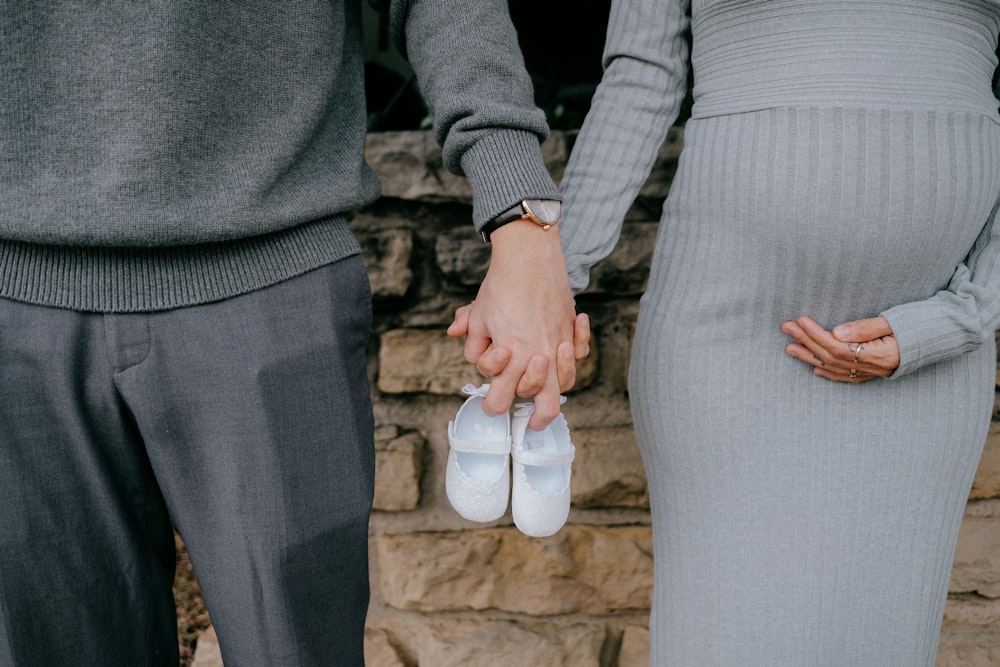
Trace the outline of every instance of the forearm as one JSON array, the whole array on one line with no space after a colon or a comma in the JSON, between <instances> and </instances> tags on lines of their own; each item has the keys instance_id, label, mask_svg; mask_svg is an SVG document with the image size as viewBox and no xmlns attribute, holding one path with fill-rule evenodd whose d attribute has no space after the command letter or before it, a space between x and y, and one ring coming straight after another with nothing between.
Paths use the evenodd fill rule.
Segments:
<instances>
[{"instance_id":1,"label":"forearm","mask_svg":"<svg viewBox=\"0 0 1000 667\"><path fill-rule=\"evenodd\" d=\"M642 0L638 2L617 2L613 5L604 56L605 72L570 159L562 185L566 198L562 236L573 288L579 290L587 284L589 267L608 254L616 244L624 217L648 175L669 128L676 118L687 90L689 17L687 0Z\"/></svg>"},{"instance_id":2,"label":"forearm","mask_svg":"<svg viewBox=\"0 0 1000 667\"><path fill-rule=\"evenodd\" d=\"M467 176L473 191L473 221L477 229L490 219L525 198L560 198L543 162L539 147L549 133L544 115L534 104L532 90L505 2L498 0L393 0L389 6L390 27L418 76L421 91L433 115L435 136L441 145L444 164L449 170Z\"/></svg>"}]
</instances>

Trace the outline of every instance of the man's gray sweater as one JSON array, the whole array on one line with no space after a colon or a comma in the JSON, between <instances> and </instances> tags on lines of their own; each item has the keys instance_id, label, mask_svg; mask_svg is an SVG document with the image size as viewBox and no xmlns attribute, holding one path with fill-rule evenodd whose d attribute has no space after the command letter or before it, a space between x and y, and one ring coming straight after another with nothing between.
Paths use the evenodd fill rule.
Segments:
<instances>
[{"instance_id":1,"label":"man's gray sweater","mask_svg":"<svg viewBox=\"0 0 1000 667\"><path fill-rule=\"evenodd\" d=\"M126 312L168 309L218 300L263 287L358 252L358 245L346 227L344 213L378 197L378 181L364 162L365 118L359 0L258 0L136 3L130 0L13 0L0 4L0 296L38 304L89 311ZM449 168L468 177L474 193L473 217L476 227L524 197L559 197L540 159L538 146L547 131L543 115L535 107L505 3L500 0L396 0L386 3L394 33L417 72Z\"/></svg>"}]
</instances>

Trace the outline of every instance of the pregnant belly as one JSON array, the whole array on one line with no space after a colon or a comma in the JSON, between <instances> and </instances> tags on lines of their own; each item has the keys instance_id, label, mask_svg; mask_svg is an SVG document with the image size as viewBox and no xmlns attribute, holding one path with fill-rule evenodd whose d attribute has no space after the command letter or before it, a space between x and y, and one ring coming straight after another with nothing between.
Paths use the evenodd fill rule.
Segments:
<instances>
[{"instance_id":1,"label":"pregnant belly","mask_svg":"<svg viewBox=\"0 0 1000 667\"><path fill-rule=\"evenodd\" d=\"M1000 195L1000 126L984 116L954 113L824 108L784 108L691 121L686 128L684 153L665 210L650 289L701 289L707 297L693 300L709 317L722 311L773 321L808 313L829 324L874 314L899 303L922 299L945 287L983 230Z\"/></svg>"}]
</instances>

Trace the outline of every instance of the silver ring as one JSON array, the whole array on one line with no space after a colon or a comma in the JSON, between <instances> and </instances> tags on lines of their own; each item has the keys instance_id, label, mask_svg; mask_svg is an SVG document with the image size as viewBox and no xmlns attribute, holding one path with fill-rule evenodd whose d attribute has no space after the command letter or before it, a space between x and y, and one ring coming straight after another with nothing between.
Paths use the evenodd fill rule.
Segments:
<instances>
[{"instance_id":1,"label":"silver ring","mask_svg":"<svg viewBox=\"0 0 1000 667\"><path fill-rule=\"evenodd\" d=\"M850 368L850 373L849 377L852 379L856 379L857 377L857 370L852 368L851 370Z\"/></svg>"},{"instance_id":2,"label":"silver ring","mask_svg":"<svg viewBox=\"0 0 1000 667\"><path fill-rule=\"evenodd\" d=\"M860 344L855 344L854 353L854 357L853 362L858 365L859 362L859 358L861 351L865 348Z\"/></svg>"}]
</instances>

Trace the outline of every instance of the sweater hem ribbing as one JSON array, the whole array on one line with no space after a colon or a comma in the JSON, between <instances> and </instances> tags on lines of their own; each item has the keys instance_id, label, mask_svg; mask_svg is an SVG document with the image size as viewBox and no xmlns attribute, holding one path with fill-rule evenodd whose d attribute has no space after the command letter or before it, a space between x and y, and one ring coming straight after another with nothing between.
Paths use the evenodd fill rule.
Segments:
<instances>
[{"instance_id":1,"label":"sweater hem ribbing","mask_svg":"<svg viewBox=\"0 0 1000 667\"><path fill-rule=\"evenodd\" d=\"M37 305L91 312L119 313L161 311L222 300L269 286L360 252L360 245L341 216L335 216L266 235L217 243L162 247L73 247L0 240L0 297Z\"/></svg>"},{"instance_id":2,"label":"sweater hem ribbing","mask_svg":"<svg viewBox=\"0 0 1000 667\"><path fill-rule=\"evenodd\" d=\"M512 131L499 131L490 134L481 139L462 156L462 167L474 194L473 219L477 232L489 220L526 198L561 199L561 193L552 180L542 160L539 149L540 138L530 132ZM497 161L496 156L503 156L503 160Z\"/></svg>"}]
</instances>

